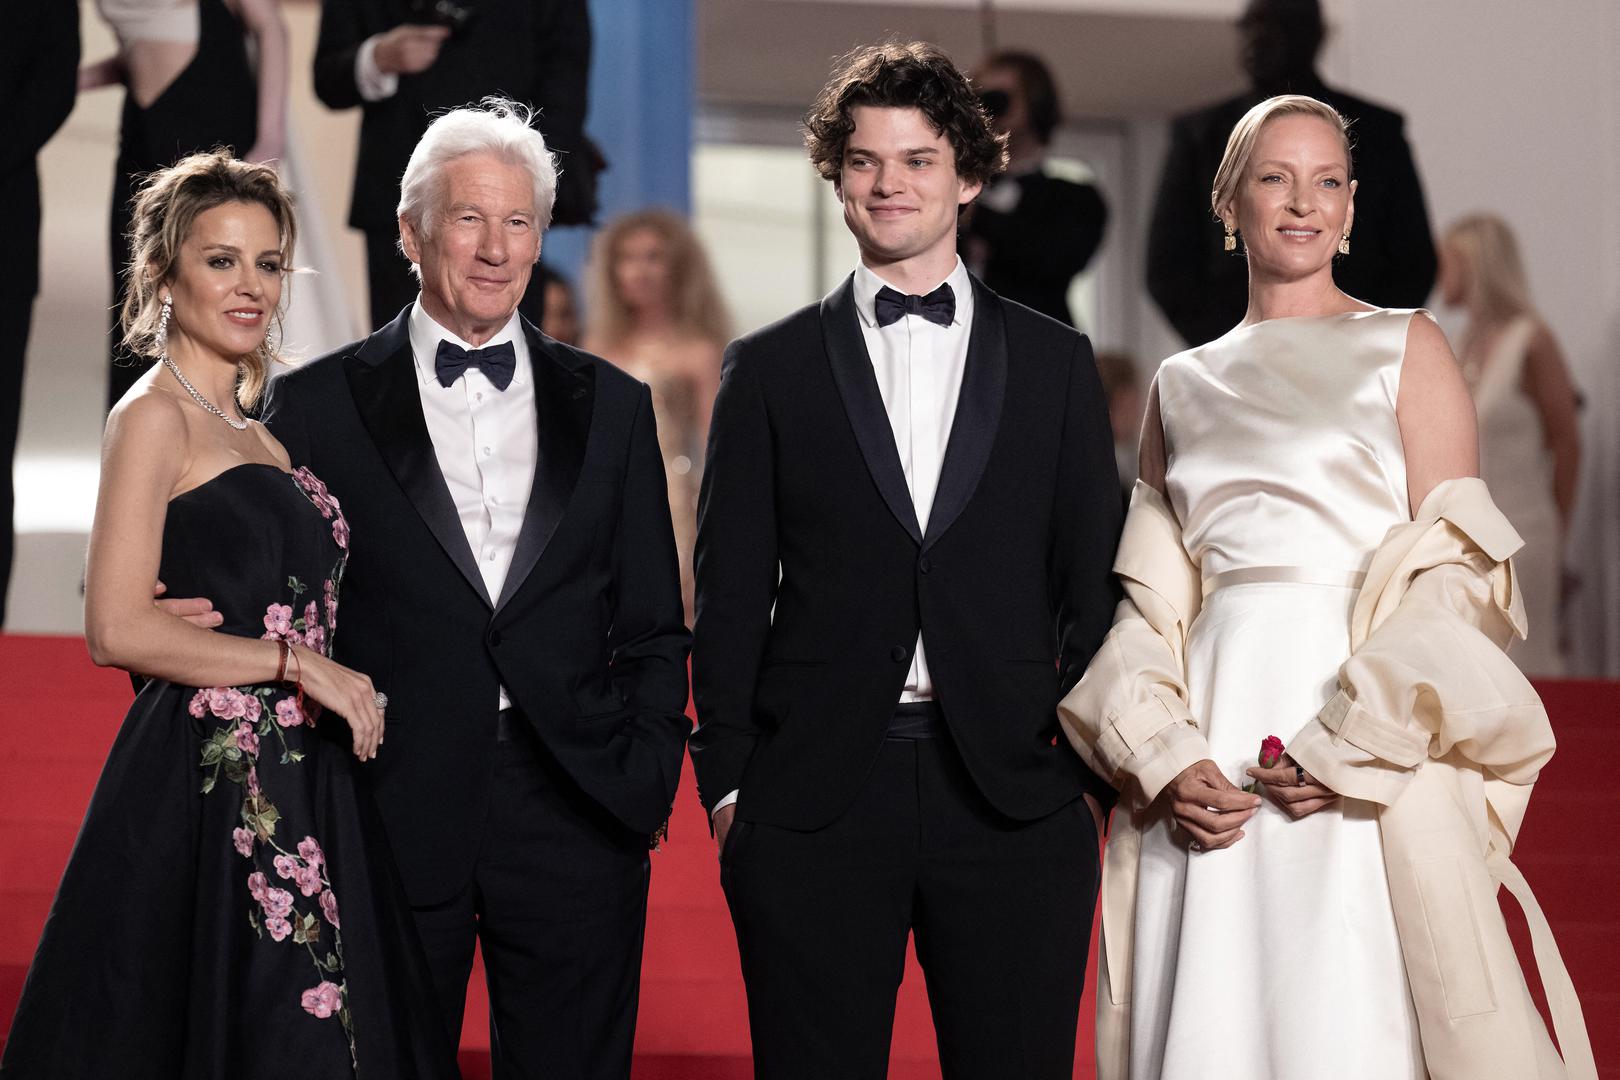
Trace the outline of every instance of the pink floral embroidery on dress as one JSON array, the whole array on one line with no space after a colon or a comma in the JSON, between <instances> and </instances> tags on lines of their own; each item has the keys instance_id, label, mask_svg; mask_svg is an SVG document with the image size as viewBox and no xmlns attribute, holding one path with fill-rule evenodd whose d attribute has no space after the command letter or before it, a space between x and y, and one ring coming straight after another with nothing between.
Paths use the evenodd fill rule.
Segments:
<instances>
[{"instance_id":1,"label":"pink floral embroidery on dress","mask_svg":"<svg viewBox=\"0 0 1620 1080\"><path fill-rule=\"evenodd\" d=\"M300 995L303 1009L316 1019L339 1018L354 1058L355 1050L353 1023L347 1001L338 900L332 891L326 854L315 837L306 835L289 849L278 840L277 831L287 823L261 783L259 765L273 760L283 767L297 766L306 756L286 733L303 725L313 726L322 709L313 700L302 706L283 684L197 689L186 708L194 719L218 723L201 745L202 794L212 793L222 776L241 788L240 825L232 829L231 845L251 866L245 882L252 903L247 918L254 931L276 943L290 942L306 950L320 982ZM296 575L286 578L288 596L265 605L263 639L282 641L328 656L335 633L340 581L346 564L349 528L338 501L306 467L292 474L299 488L330 526L337 555L333 569L314 593ZM273 885L269 871L288 886Z\"/></svg>"}]
</instances>

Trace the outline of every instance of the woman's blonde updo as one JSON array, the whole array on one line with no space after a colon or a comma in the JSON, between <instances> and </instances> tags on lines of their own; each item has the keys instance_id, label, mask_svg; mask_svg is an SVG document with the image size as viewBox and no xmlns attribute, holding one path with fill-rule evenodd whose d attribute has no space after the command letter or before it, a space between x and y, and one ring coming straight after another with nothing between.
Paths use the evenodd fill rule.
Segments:
<instances>
[{"instance_id":1,"label":"woman's blonde updo","mask_svg":"<svg viewBox=\"0 0 1620 1080\"><path fill-rule=\"evenodd\" d=\"M148 174L135 198L129 236L132 259L125 269L127 293L120 317L124 346L137 355L153 357L161 350L158 340L162 286L171 279L183 245L200 213L234 201L265 206L275 221L281 238L283 275L290 269L296 238L296 219L292 199L273 167L236 160L223 148L187 156L168 168ZM268 335L253 352L241 358L242 375L237 388L237 399L243 408L252 408L262 393L278 349ZM283 312L279 305L274 315L278 344Z\"/></svg>"},{"instance_id":2,"label":"woman's blonde updo","mask_svg":"<svg viewBox=\"0 0 1620 1080\"><path fill-rule=\"evenodd\" d=\"M1271 97L1252 107L1233 128L1214 180L1211 196L1211 208L1217 217L1233 200L1250 161L1261 130L1268 121L1284 115L1314 116L1331 125L1339 134L1343 143L1347 168L1346 181L1353 179L1353 163L1347 120L1331 106L1315 98L1304 95L1289 94Z\"/></svg>"}]
</instances>

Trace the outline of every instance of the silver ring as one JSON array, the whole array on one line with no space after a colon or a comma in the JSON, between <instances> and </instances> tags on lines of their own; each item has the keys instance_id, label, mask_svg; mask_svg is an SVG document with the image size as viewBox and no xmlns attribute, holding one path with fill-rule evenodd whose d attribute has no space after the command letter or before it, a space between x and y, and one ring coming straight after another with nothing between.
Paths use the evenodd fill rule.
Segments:
<instances>
[{"instance_id":1,"label":"silver ring","mask_svg":"<svg viewBox=\"0 0 1620 1080\"><path fill-rule=\"evenodd\" d=\"M1306 786L1305 771L1302 766L1296 764L1296 786Z\"/></svg>"},{"instance_id":2,"label":"silver ring","mask_svg":"<svg viewBox=\"0 0 1620 1080\"><path fill-rule=\"evenodd\" d=\"M389 702L388 696L379 690L374 693L374 704L379 711L386 710Z\"/></svg>"}]
</instances>

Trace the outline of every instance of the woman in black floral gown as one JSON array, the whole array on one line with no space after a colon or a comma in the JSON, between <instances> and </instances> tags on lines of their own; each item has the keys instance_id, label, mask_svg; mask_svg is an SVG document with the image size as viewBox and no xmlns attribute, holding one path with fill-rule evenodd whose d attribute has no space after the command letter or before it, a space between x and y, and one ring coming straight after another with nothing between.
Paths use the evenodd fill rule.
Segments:
<instances>
[{"instance_id":1,"label":"woman in black floral gown","mask_svg":"<svg viewBox=\"0 0 1620 1080\"><path fill-rule=\"evenodd\" d=\"M292 206L272 169L233 161L223 154L195 155L153 176L136 201L126 325L130 345L160 358L116 407L109 421L87 579L87 639L96 662L144 673L145 681L109 755L34 958L0 1067L3 1077L98 1078L448 1078L457 1075L376 811L357 781L357 762L379 753L386 700L365 676L330 661L350 536L339 502L308 469L295 469L263 427L239 415L261 391L271 355L267 331L275 318L294 237ZM179 595L211 598L211 611L151 601L154 576Z\"/></svg>"}]
</instances>

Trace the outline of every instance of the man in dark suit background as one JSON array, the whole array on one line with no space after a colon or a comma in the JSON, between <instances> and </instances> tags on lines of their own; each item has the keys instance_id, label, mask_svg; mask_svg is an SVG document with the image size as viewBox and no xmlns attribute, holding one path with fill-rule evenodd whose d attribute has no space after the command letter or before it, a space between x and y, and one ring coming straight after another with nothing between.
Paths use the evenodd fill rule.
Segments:
<instances>
[{"instance_id":1,"label":"man in dark suit background","mask_svg":"<svg viewBox=\"0 0 1620 1080\"><path fill-rule=\"evenodd\" d=\"M1062 116L1057 86L1047 65L1032 53L1005 50L984 60L972 79L998 131L1007 134L1008 169L977 198L966 218L964 252L967 261L994 292L1072 326L1077 324L1067 302L1072 279L1085 270L1102 242L1108 209L1096 187L1049 175L1043 170L1046 150Z\"/></svg>"},{"instance_id":2,"label":"man in dark suit background","mask_svg":"<svg viewBox=\"0 0 1620 1080\"><path fill-rule=\"evenodd\" d=\"M1150 228L1147 279L1149 292L1177 332L1190 346L1205 343L1227 332L1242 319L1247 303L1247 264L1240 254L1223 251L1223 233L1211 210L1210 191L1231 130L1246 111L1266 98L1283 93L1306 94L1328 103L1349 119L1356 189L1355 224L1350 253L1336 259L1334 281L1349 295L1382 307L1422 306L1435 280L1437 262L1421 185L1400 114L1324 85L1314 66L1327 32L1318 0L1251 0L1238 23L1243 40L1242 63L1252 83L1251 92L1175 119Z\"/></svg>"},{"instance_id":3,"label":"man in dark suit background","mask_svg":"<svg viewBox=\"0 0 1620 1080\"><path fill-rule=\"evenodd\" d=\"M403 248L421 275L421 295L385 328L273 381L264 417L296 462L313 468L341 501L352 530L335 658L368 674L388 698L386 743L368 768L452 1038L459 1035L475 939L481 943L488 976L496 1077L628 1078L649 876L648 844L666 821L677 787L685 738L688 646L667 492L648 389L605 362L547 337L515 312L540 251L557 179L549 153L522 108L501 102L446 113L429 128L404 174L398 218Z\"/></svg>"},{"instance_id":4,"label":"man in dark suit background","mask_svg":"<svg viewBox=\"0 0 1620 1080\"><path fill-rule=\"evenodd\" d=\"M927 976L945 1076L1069 1078L1098 871L1100 813L1112 790L1055 740L1057 700L1077 681L1107 631L1119 592L1110 570L1122 518L1106 403L1085 337L998 295L971 277L956 253L957 214L1004 165L1004 150L965 77L934 46L893 44L856 50L842 61L805 121L811 159L836 190L862 255L854 273L824 299L730 345L713 417L699 513L694 678L700 725L691 742L700 795L712 815L747 988L757 1077L882 1077L909 933Z\"/></svg>"},{"instance_id":5,"label":"man in dark suit background","mask_svg":"<svg viewBox=\"0 0 1620 1080\"><path fill-rule=\"evenodd\" d=\"M561 165L556 224L576 224L590 220L595 209L590 149L584 133L591 37L586 0L323 0L314 64L314 85L318 98L333 110L360 106L363 113L349 224L365 233L372 327L385 326L417 295L407 260L399 253L394 205L405 164L435 114L498 94L539 109L539 125ZM540 324L544 291L537 278L521 304L526 317Z\"/></svg>"},{"instance_id":6,"label":"man in dark suit background","mask_svg":"<svg viewBox=\"0 0 1620 1080\"><path fill-rule=\"evenodd\" d=\"M13 513L14 508L13 461L20 424L26 352L40 276L41 197L37 164L37 155L73 110L80 52L78 3L62 1L33 8L26 18L13 18L0 45L0 99L6 103L8 135L0 143L0 201L13 223L8 254L0 263L0 625L4 624L7 592L14 550Z\"/></svg>"}]
</instances>

